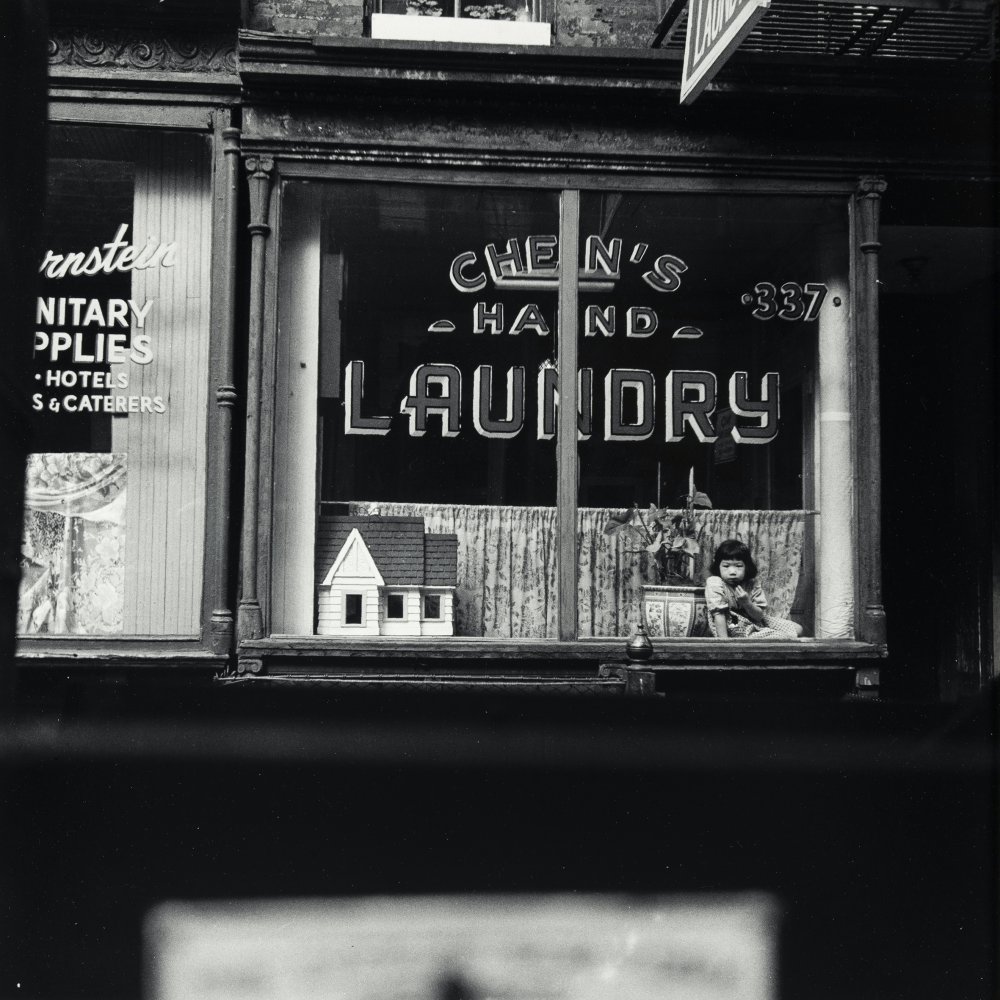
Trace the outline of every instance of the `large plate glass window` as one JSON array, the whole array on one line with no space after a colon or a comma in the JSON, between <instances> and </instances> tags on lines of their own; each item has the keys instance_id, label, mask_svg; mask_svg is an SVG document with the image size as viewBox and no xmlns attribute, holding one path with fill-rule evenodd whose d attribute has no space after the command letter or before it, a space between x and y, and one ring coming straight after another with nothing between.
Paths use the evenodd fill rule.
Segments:
<instances>
[{"instance_id":1,"label":"large plate glass window","mask_svg":"<svg viewBox=\"0 0 1000 1000\"><path fill-rule=\"evenodd\" d=\"M147 130L56 126L49 130L48 192L35 326L31 399L34 452L28 457L18 632L24 635L198 636L201 622L209 336L211 165L207 138Z\"/></svg>"},{"instance_id":2,"label":"large plate glass window","mask_svg":"<svg viewBox=\"0 0 1000 1000\"><path fill-rule=\"evenodd\" d=\"M727 639L849 638L853 635L855 571L848 220L847 199L822 196L569 191L342 181L285 183L281 214L270 612L272 634L523 639L610 638L630 635L640 621L662 637L710 637L724 626ZM559 437L561 357L573 371L576 430ZM724 541L742 544L743 581L722 580L715 552Z\"/></svg>"}]
</instances>

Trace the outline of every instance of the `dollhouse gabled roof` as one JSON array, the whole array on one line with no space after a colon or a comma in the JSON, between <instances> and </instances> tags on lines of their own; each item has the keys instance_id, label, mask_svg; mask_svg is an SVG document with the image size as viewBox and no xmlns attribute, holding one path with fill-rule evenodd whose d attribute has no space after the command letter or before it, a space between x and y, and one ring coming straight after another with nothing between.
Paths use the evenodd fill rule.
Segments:
<instances>
[{"instance_id":1,"label":"dollhouse gabled roof","mask_svg":"<svg viewBox=\"0 0 1000 1000\"><path fill-rule=\"evenodd\" d=\"M454 586L457 578L457 535L425 535L423 518L400 516L390 517L353 515L320 517L317 526L316 551L316 580L324 581L352 532L357 530L381 575L386 586Z\"/></svg>"},{"instance_id":2,"label":"dollhouse gabled roof","mask_svg":"<svg viewBox=\"0 0 1000 1000\"><path fill-rule=\"evenodd\" d=\"M331 567L322 580L322 586L329 586L335 578L347 578L357 580L366 580L378 586L384 585L384 580L358 529L353 529L350 533Z\"/></svg>"}]
</instances>

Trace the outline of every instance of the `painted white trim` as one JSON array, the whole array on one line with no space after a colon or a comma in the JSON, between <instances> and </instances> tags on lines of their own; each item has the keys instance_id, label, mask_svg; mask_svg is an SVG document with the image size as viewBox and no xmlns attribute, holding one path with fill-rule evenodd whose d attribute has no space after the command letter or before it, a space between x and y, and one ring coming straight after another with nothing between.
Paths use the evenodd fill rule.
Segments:
<instances>
[{"instance_id":1,"label":"painted white trim","mask_svg":"<svg viewBox=\"0 0 1000 1000\"><path fill-rule=\"evenodd\" d=\"M427 41L458 43L551 46L551 25L546 22L530 22L483 20L474 18L445 16L437 17L374 13L371 19L371 35L372 39Z\"/></svg>"},{"instance_id":2,"label":"painted white trim","mask_svg":"<svg viewBox=\"0 0 1000 1000\"><path fill-rule=\"evenodd\" d=\"M302 634L312 632L312 594L319 575L311 571L315 554L316 444L320 253L321 193L307 185L287 187L282 203L281 244L275 249L280 260L278 294L278 351L276 362L273 482L282 486L274 491L270 622L273 632Z\"/></svg>"},{"instance_id":3,"label":"painted white trim","mask_svg":"<svg viewBox=\"0 0 1000 1000\"><path fill-rule=\"evenodd\" d=\"M371 567L371 581L378 586L384 586L384 581L372 556L359 531L355 528L350 533L332 566L320 586L331 586L347 556L354 547L360 546Z\"/></svg>"}]
</instances>

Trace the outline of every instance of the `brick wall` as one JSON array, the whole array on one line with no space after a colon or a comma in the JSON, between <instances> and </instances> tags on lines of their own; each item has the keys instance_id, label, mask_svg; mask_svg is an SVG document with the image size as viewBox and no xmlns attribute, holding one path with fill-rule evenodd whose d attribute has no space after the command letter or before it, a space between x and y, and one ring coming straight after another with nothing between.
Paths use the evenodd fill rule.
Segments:
<instances>
[{"instance_id":1,"label":"brick wall","mask_svg":"<svg viewBox=\"0 0 1000 1000\"><path fill-rule=\"evenodd\" d=\"M274 31L281 34L328 35L346 37L362 37L363 0L251 0L249 27L258 30Z\"/></svg>"},{"instance_id":2,"label":"brick wall","mask_svg":"<svg viewBox=\"0 0 1000 1000\"><path fill-rule=\"evenodd\" d=\"M656 0L554 0L554 42L560 46L648 48L660 16L660 3Z\"/></svg>"},{"instance_id":3,"label":"brick wall","mask_svg":"<svg viewBox=\"0 0 1000 1000\"><path fill-rule=\"evenodd\" d=\"M570 47L648 47L660 15L661 0L549 0L553 11L554 44ZM364 0L251 0L250 28L286 34L327 35L346 37L361 37Z\"/></svg>"}]
</instances>

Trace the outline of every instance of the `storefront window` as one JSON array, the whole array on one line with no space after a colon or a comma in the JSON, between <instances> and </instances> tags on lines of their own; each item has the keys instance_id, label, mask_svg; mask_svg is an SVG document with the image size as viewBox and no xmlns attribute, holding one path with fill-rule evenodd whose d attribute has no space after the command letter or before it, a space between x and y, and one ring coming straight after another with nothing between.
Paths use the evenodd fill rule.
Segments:
<instances>
[{"instance_id":1,"label":"storefront window","mask_svg":"<svg viewBox=\"0 0 1000 1000\"><path fill-rule=\"evenodd\" d=\"M33 452L28 459L18 631L25 635L194 636L200 629L208 370L210 225L210 164L207 142L199 137L118 129L55 127L50 130L49 181L35 331L32 393Z\"/></svg>"},{"instance_id":2,"label":"storefront window","mask_svg":"<svg viewBox=\"0 0 1000 1000\"><path fill-rule=\"evenodd\" d=\"M629 635L641 618L662 636L712 635L703 589L719 542L734 540L746 545L759 572L746 590L766 594L765 618L726 633L739 638L850 637L853 633L853 531L847 206L844 198L584 192L577 219L579 268L571 276L561 271L558 192L388 183L289 183L283 192L279 279L271 608L272 634L452 636L546 639L566 634L559 594L560 531L577 533L577 634L581 639ZM558 439L560 358L576 337L578 455L561 455ZM645 589L661 576L688 588L687 608L650 605ZM559 525L556 485L577 462L576 523ZM564 283L576 282L578 322L560 325L557 304Z\"/></svg>"}]
</instances>

